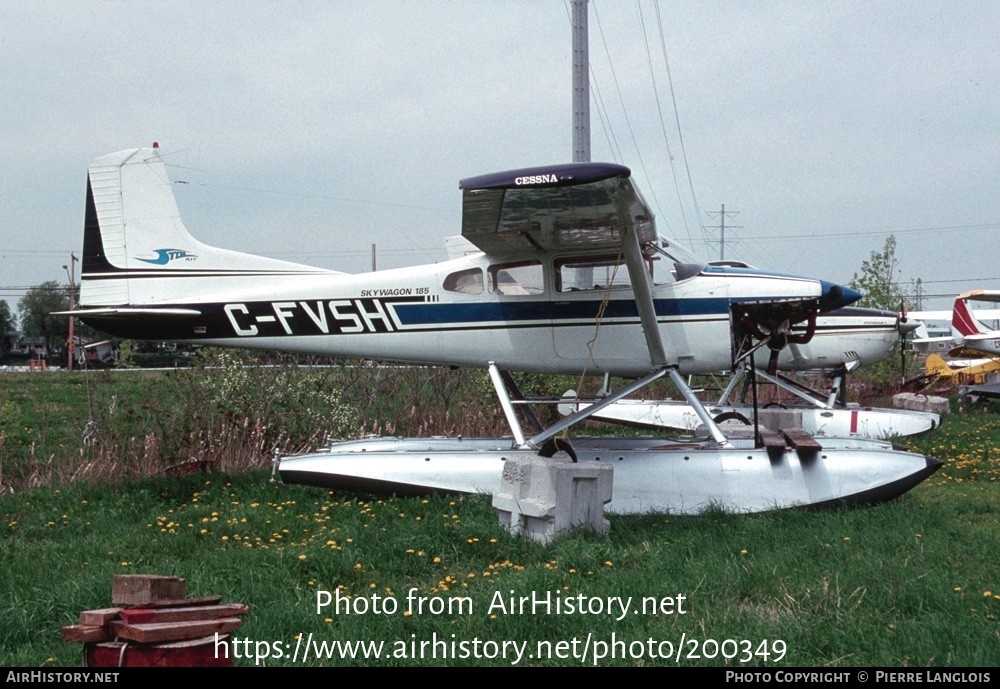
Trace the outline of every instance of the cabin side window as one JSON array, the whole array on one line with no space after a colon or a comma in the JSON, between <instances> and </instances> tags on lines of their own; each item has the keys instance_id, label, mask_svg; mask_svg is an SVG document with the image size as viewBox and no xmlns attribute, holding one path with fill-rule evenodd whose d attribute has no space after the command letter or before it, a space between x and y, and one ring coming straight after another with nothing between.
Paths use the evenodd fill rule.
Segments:
<instances>
[{"instance_id":1,"label":"cabin side window","mask_svg":"<svg viewBox=\"0 0 1000 689\"><path fill-rule=\"evenodd\" d=\"M631 279L623 256L604 256L600 257L581 257L556 261L556 283L558 292L568 292L590 290L604 290L610 288L631 288ZM652 284L665 284L675 280L659 255L644 257L643 262Z\"/></svg>"},{"instance_id":2,"label":"cabin side window","mask_svg":"<svg viewBox=\"0 0 1000 689\"><path fill-rule=\"evenodd\" d=\"M489 289L491 293L506 295L536 295L544 293L544 286L543 271L541 263L537 261L526 261L514 263L498 264L489 267Z\"/></svg>"},{"instance_id":3,"label":"cabin side window","mask_svg":"<svg viewBox=\"0 0 1000 689\"><path fill-rule=\"evenodd\" d=\"M448 291L469 294L482 294L484 289L483 284L483 271L477 268L454 272L448 275L443 282L443 288Z\"/></svg>"},{"instance_id":4,"label":"cabin side window","mask_svg":"<svg viewBox=\"0 0 1000 689\"><path fill-rule=\"evenodd\" d=\"M556 262L556 268L557 288L559 292L570 292L592 290L603 290L609 288L630 288L631 284L628 270L623 258L619 256L582 257L560 260Z\"/></svg>"}]
</instances>

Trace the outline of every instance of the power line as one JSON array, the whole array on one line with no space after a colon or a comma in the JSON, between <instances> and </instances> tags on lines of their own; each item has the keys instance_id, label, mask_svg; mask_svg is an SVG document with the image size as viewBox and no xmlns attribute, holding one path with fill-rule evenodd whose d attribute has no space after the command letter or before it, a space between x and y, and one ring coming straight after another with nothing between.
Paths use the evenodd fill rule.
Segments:
<instances>
[{"instance_id":1,"label":"power line","mask_svg":"<svg viewBox=\"0 0 1000 689\"><path fill-rule=\"evenodd\" d=\"M38 255L42 256L57 255L62 255L68 252L70 250L33 250L11 249L0 249L1 258L9 254L19 256L25 256Z\"/></svg>"},{"instance_id":2,"label":"power line","mask_svg":"<svg viewBox=\"0 0 1000 689\"><path fill-rule=\"evenodd\" d=\"M944 280L921 280L922 284L944 284L955 283L986 282L1000 280L1000 277L990 277L986 278L968 278Z\"/></svg>"},{"instance_id":3,"label":"power line","mask_svg":"<svg viewBox=\"0 0 1000 689\"><path fill-rule=\"evenodd\" d=\"M720 239L716 241L711 239L709 243L718 243L720 247L720 260L725 260L725 254L726 232L727 226L725 222L726 214L725 204L722 204L720 212L706 212L706 214L713 217L718 216L720 219L720 224L712 229L719 229L720 233ZM742 226L736 225L730 225L728 229L742 229ZM728 215L733 216L739 213L731 210Z\"/></svg>"},{"instance_id":4,"label":"power line","mask_svg":"<svg viewBox=\"0 0 1000 689\"><path fill-rule=\"evenodd\" d=\"M934 232L953 230L1000 229L1000 223L986 223L955 226L948 226L913 228L890 230L873 230L853 232L837 231L836 232L792 235L777 235L754 237L755 241L764 240L783 241L797 239L821 240L834 239L841 239L845 237L880 236Z\"/></svg>"}]
</instances>

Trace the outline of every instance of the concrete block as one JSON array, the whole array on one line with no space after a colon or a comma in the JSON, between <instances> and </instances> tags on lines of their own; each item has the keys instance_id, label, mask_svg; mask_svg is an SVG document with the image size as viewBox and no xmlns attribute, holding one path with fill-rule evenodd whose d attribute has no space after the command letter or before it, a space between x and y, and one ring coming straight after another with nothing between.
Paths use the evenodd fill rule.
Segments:
<instances>
[{"instance_id":1,"label":"concrete block","mask_svg":"<svg viewBox=\"0 0 1000 689\"><path fill-rule=\"evenodd\" d=\"M918 411L923 411L935 413L942 415L949 413L950 409L950 404L948 398L937 396L930 396L918 393L903 392L893 395L893 404L894 408Z\"/></svg>"},{"instance_id":2,"label":"concrete block","mask_svg":"<svg viewBox=\"0 0 1000 689\"><path fill-rule=\"evenodd\" d=\"M758 424L772 431L780 431L785 428L803 428L802 413L800 409L791 409L779 407L766 407L758 410Z\"/></svg>"},{"instance_id":3,"label":"concrete block","mask_svg":"<svg viewBox=\"0 0 1000 689\"><path fill-rule=\"evenodd\" d=\"M601 534L607 534L611 526L604 516L604 506L612 500L613 480L613 466L597 462L575 463L567 458L528 456L511 458L505 462L500 489L493 499L493 506L497 510L500 523L513 532L546 543L573 530L590 529Z\"/></svg>"}]
</instances>

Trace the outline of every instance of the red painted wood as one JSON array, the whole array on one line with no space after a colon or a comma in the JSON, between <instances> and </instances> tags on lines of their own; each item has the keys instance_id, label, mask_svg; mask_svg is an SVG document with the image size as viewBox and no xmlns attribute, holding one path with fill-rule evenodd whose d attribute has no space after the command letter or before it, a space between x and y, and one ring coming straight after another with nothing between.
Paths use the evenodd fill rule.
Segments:
<instances>
[{"instance_id":1,"label":"red painted wood","mask_svg":"<svg viewBox=\"0 0 1000 689\"><path fill-rule=\"evenodd\" d=\"M233 667L227 635L220 635L217 648L216 638L212 637L167 643L149 644L118 641L85 644L85 661L88 667Z\"/></svg>"}]
</instances>

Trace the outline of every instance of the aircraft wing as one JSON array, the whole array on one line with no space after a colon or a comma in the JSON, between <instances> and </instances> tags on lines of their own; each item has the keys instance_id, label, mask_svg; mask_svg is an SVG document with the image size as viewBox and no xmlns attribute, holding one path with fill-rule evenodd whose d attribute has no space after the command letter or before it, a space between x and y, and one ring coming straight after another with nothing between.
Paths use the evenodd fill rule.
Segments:
<instances>
[{"instance_id":1,"label":"aircraft wing","mask_svg":"<svg viewBox=\"0 0 1000 689\"><path fill-rule=\"evenodd\" d=\"M959 295L957 298L973 301L1000 302L1000 290L988 290L979 289L975 290L971 290Z\"/></svg>"},{"instance_id":2,"label":"aircraft wing","mask_svg":"<svg viewBox=\"0 0 1000 689\"><path fill-rule=\"evenodd\" d=\"M570 248L603 248L616 250L621 247L626 226L634 229L640 244L657 239L653 214L632 182L630 168L614 164L581 162L507 171L463 179L459 185L463 192L462 236L487 254L500 255L532 249L542 252Z\"/></svg>"},{"instance_id":3,"label":"aircraft wing","mask_svg":"<svg viewBox=\"0 0 1000 689\"><path fill-rule=\"evenodd\" d=\"M906 314L909 320L922 321L950 321L952 316L953 311L950 308L949 310L919 311L911 311Z\"/></svg>"},{"instance_id":4,"label":"aircraft wing","mask_svg":"<svg viewBox=\"0 0 1000 689\"><path fill-rule=\"evenodd\" d=\"M926 322L935 321L940 321L951 322L953 315L953 310L946 311L923 311L909 312L906 317L912 321ZM1000 320L1000 309L972 309L971 312L975 319L981 321L991 321Z\"/></svg>"},{"instance_id":5,"label":"aircraft wing","mask_svg":"<svg viewBox=\"0 0 1000 689\"><path fill-rule=\"evenodd\" d=\"M955 299L970 302L1000 302L1000 290L993 290L975 289L958 295ZM951 321L954 309L944 310L912 311L907 314L910 319L922 321ZM978 320L1000 320L1000 309L972 309L972 316Z\"/></svg>"},{"instance_id":6,"label":"aircraft wing","mask_svg":"<svg viewBox=\"0 0 1000 689\"><path fill-rule=\"evenodd\" d=\"M954 341L953 337L947 336L935 337L915 338L910 341L916 353L927 353L937 351L942 351L950 348Z\"/></svg>"}]
</instances>

